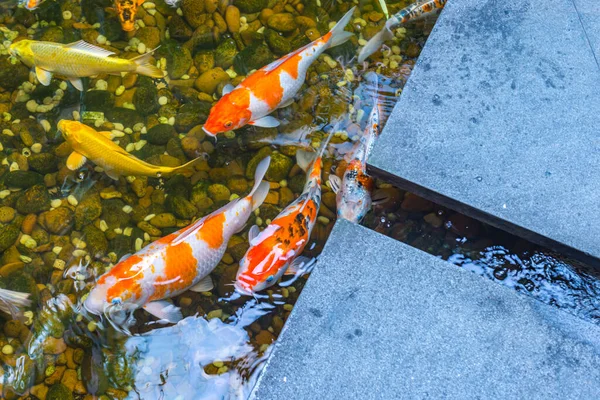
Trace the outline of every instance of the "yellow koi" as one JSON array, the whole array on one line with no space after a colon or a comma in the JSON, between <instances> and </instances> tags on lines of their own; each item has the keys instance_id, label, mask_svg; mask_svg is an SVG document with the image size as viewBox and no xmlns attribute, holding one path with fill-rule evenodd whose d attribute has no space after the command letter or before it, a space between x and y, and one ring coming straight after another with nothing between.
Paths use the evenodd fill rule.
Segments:
<instances>
[{"instance_id":1,"label":"yellow koi","mask_svg":"<svg viewBox=\"0 0 600 400\"><path fill-rule=\"evenodd\" d=\"M155 78L161 78L165 75L160 69L150 63L151 52L139 56L132 59L127 59L116 57L108 57L116 53L88 43L84 41L80 41L69 44L30 40L23 40L11 44L9 50L10 54L18 58L29 67L34 67L38 81L48 87L54 74L64 77L70 81L77 90L83 91L83 86L80 78L104 74L119 75L123 72L133 72Z\"/></svg>"},{"instance_id":2,"label":"yellow koi","mask_svg":"<svg viewBox=\"0 0 600 400\"><path fill-rule=\"evenodd\" d=\"M73 151L68 158L66 165L71 170L76 170L85 164L88 159L97 165L103 168L105 173L114 180L121 176L148 176L159 177L168 176L178 173L193 173L193 165L201 159L195 159L183 165L176 167L169 167L153 165L139 159L129 153L112 141L109 132L98 132L94 129L76 121L60 120L57 125L64 138L71 146Z\"/></svg>"}]
</instances>

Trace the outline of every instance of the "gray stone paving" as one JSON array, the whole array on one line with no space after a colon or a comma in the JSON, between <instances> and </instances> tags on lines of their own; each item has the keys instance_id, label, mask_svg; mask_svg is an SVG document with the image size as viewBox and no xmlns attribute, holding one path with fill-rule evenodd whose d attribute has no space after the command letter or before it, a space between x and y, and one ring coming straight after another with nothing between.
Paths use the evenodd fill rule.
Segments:
<instances>
[{"instance_id":1,"label":"gray stone paving","mask_svg":"<svg viewBox=\"0 0 600 400\"><path fill-rule=\"evenodd\" d=\"M444 261L362 227L340 220L335 227L320 260L287 322L253 394L254 399L409 399L432 398L467 399L585 399L600 398L600 328Z\"/></svg>"},{"instance_id":2,"label":"gray stone paving","mask_svg":"<svg viewBox=\"0 0 600 400\"><path fill-rule=\"evenodd\" d=\"M430 37L411 77L371 156L371 170L421 195L526 238L596 265L600 265L600 80L598 66L590 45L600 58L600 22L599 3L588 0L546 0L453 0L448 2Z\"/></svg>"}]
</instances>

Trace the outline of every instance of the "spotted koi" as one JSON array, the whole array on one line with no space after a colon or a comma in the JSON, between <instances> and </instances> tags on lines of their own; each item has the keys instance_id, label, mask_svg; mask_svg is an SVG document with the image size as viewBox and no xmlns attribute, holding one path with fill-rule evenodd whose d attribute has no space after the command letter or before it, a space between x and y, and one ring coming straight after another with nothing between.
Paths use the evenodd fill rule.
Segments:
<instances>
[{"instance_id":1,"label":"spotted koi","mask_svg":"<svg viewBox=\"0 0 600 400\"><path fill-rule=\"evenodd\" d=\"M133 31L135 28L134 22L138 7L145 1L143 0L114 0L114 8L117 14L122 27L122 31L128 32Z\"/></svg>"},{"instance_id":2,"label":"spotted koi","mask_svg":"<svg viewBox=\"0 0 600 400\"><path fill-rule=\"evenodd\" d=\"M343 218L352 222L359 223L370 209L372 204L371 194L374 188L374 180L367 174L366 167L368 157L381 130L381 120L383 112L383 104L378 95L377 75L371 71L366 77L370 82L375 92L374 103L369 116L366 128L362 136L355 144L351 153L351 157L342 179L335 175L330 175L328 184L336 194L337 214L339 218Z\"/></svg>"},{"instance_id":3,"label":"spotted koi","mask_svg":"<svg viewBox=\"0 0 600 400\"><path fill-rule=\"evenodd\" d=\"M305 81L306 73L310 65L327 49L342 44L353 35L343 30L350 20L355 9L354 7L344 15L336 25L325 35L297 50L279 59L251 74L236 87L229 85L223 90L223 97L213 106L203 127L206 133L213 137L220 133L240 128L248 124L261 127L275 127L279 125L279 121L268 115L276 109L286 107L292 103L295 96Z\"/></svg>"},{"instance_id":4,"label":"spotted koi","mask_svg":"<svg viewBox=\"0 0 600 400\"><path fill-rule=\"evenodd\" d=\"M249 295L263 290L273 285L285 274L301 274L303 265L307 263L305 257L299 257L308 243L312 231L316 222L321 202L321 189L322 157L331 135L322 144L317 154L298 150L297 155L298 164L307 172L307 180L302 193L296 200L289 205L260 233L256 226L251 229L249 237L250 247L239 264L239 269L236 277L235 288L238 293Z\"/></svg>"},{"instance_id":5,"label":"spotted koi","mask_svg":"<svg viewBox=\"0 0 600 400\"><path fill-rule=\"evenodd\" d=\"M358 57L358 62L361 63L380 48L386 40L390 40L394 37L393 30L399 26L427 17L444 8L447 0L428 0L424 2L416 2L402 9L389 19L386 22L382 30L372 37L361 50Z\"/></svg>"},{"instance_id":6,"label":"spotted koi","mask_svg":"<svg viewBox=\"0 0 600 400\"><path fill-rule=\"evenodd\" d=\"M200 292L212 290L213 285L209 275L224 255L228 242L232 235L242 229L253 211L261 205L268 193L269 184L261 181L271 161L267 156L257 167L255 175L255 184L251 192L245 197L234 200L218 210L200 219L187 227L153 242L135 254L123 259L98 279L96 286L92 289L84 303L84 307L90 312L99 315L103 313L109 318L113 312L123 312L131 314L135 309L142 308L161 320L176 322L182 318L180 310L164 300L189 290Z\"/></svg>"}]
</instances>

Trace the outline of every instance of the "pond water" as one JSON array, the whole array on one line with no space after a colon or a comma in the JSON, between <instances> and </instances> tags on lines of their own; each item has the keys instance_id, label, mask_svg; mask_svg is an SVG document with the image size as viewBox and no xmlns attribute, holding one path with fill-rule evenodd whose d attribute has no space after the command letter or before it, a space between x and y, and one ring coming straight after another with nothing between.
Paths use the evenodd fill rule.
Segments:
<instances>
[{"instance_id":1,"label":"pond water","mask_svg":"<svg viewBox=\"0 0 600 400\"><path fill-rule=\"evenodd\" d=\"M367 124L372 89L362 78L367 71L377 72L385 114L391 110L435 21L431 18L412 23L397 31L389 46L362 64L355 63L358 47L382 29L386 19L379 2L303 0L184 0L174 5L149 0L138 6L129 1L89 0L37 1L37 9L29 10L15 1L0 0L0 116L2 162L0 166L0 288L29 293L32 304L19 320L0 313L0 353L2 397L9 399L218 399L246 398L309 275L247 297L233 294L239 262L249 248L249 229L255 224L263 229L302 192L306 178L295 157L298 150L318 147L336 121L336 129L323 161L323 183L332 172L340 177L347 165L343 159ZM251 190L256 164L269 154L272 163L265 177L271 189L262 205L252 213L244 228L230 238L225 254L210 275L215 287L210 292L185 291L171 299L185 318L176 324L160 323L142 308L135 311L126 332L105 318L88 313L80 306L98 279L125 256L184 227ZM589 319L596 320L596 279L542 253L539 249L379 181L376 186L388 196L365 218L364 225L481 273L495 278ZM323 35L354 5L358 6L346 29L354 34L349 41L324 53L312 64L294 102L273 114L283 123L274 129L248 125L211 139L202 128L210 110L229 82L235 86L253 71ZM132 58L159 46L153 60L166 74L165 79L153 79L132 73L84 78L82 92L56 76L47 87L39 83L34 72L7 53L10 46L23 38L70 44L81 39L115 52L119 57ZM122 149L151 164L175 166L202 156L191 176L111 178L90 161L73 170L66 165L72 150L56 127L60 119L79 120L99 131L107 131ZM323 184L322 203L314 230L303 255L317 258L336 219L336 195ZM391 15L409 2L387 3ZM136 16L134 24L120 21L132 13Z\"/></svg>"},{"instance_id":2,"label":"pond water","mask_svg":"<svg viewBox=\"0 0 600 400\"><path fill-rule=\"evenodd\" d=\"M1 396L8 399L209 398L245 398L306 281L306 275L284 286L276 285L252 297L231 296L239 262L248 248L248 231L254 223L262 229L302 192L306 177L295 157L297 150L318 147L336 120L339 124L324 159L323 182L336 169L364 127L373 102L361 76L375 70L388 112L401 90L435 21L426 19L397 30L391 44L362 65L355 63L358 47L382 28L386 19L379 2L335 2L315 0L182 0L179 5L149 0L140 5L128 1L92 0L31 0L26 4L2 0L0 22L0 142L3 160L0 166L0 288L29 293L32 304L17 320L2 312L0 323ZM265 177L271 188L262 206L252 213L243 230L231 237L224 255L210 276L215 289L205 292L187 291L171 299L185 318L177 324L164 324L142 309L136 309L126 330L116 329L107 317L92 315L81 306L99 277L125 256L192 223L251 190L255 165L269 154L272 163ZM324 53L312 64L293 104L273 114L283 123L277 128L246 126L211 139L202 128L210 110L229 82L235 86L253 71L325 34L354 4L358 6L346 30L353 33L349 41ZM44 86L45 74L36 73L9 53L9 47L24 39L61 43L85 41L116 53L117 57L132 58L158 47L151 62L166 73L161 80L130 73L83 78L81 92L58 73ZM66 141L56 127L60 119L81 121L99 132L110 132L111 139L127 152L154 165L176 166L200 156L191 176L110 178L100 167L88 161L71 168L73 143ZM323 184L323 203L304 256L317 257L335 221L335 194ZM409 4L405 1L387 5L391 14ZM79 60L66 58L61 63L78 66ZM126 22L133 12L135 23Z\"/></svg>"}]
</instances>

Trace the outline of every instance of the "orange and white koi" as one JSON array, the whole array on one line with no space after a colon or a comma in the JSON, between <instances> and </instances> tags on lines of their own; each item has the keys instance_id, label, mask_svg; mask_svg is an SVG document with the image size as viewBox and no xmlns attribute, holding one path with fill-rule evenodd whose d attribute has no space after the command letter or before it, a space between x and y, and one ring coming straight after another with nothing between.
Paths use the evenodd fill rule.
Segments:
<instances>
[{"instance_id":1,"label":"orange and white koi","mask_svg":"<svg viewBox=\"0 0 600 400\"><path fill-rule=\"evenodd\" d=\"M361 50L358 57L358 62L361 63L380 48L386 40L390 40L394 38L393 29L410 22L432 15L445 7L447 0L428 0L424 2L418 1L404 8L387 20L382 30L372 37Z\"/></svg>"},{"instance_id":2,"label":"orange and white koi","mask_svg":"<svg viewBox=\"0 0 600 400\"><path fill-rule=\"evenodd\" d=\"M289 205L260 233L257 226L252 227L249 234L250 247L243 258L239 263L239 268L234 286L238 294L252 295L273 285L279 280L284 273L298 275L304 272L303 267L308 264L305 257L299 257L308 243L313 228L314 228L321 202L321 187L322 157L331 135L321 145L318 153L311 153L301 150L297 150L297 162L307 173L307 179L302 194L293 202Z\"/></svg>"},{"instance_id":3,"label":"orange and white koi","mask_svg":"<svg viewBox=\"0 0 600 400\"><path fill-rule=\"evenodd\" d=\"M135 29L134 21L135 23L135 18L138 8L145 0L114 0L114 9L117 15L122 27L122 31L129 32Z\"/></svg>"},{"instance_id":4,"label":"orange and white koi","mask_svg":"<svg viewBox=\"0 0 600 400\"><path fill-rule=\"evenodd\" d=\"M22 0L21 3L26 9L30 10L34 10L38 8L41 4L45 2L45 0Z\"/></svg>"},{"instance_id":5,"label":"orange and white koi","mask_svg":"<svg viewBox=\"0 0 600 400\"><path fill-rule=\"evenodd\" d=\"M213 285L209 275L222 258L231 236L242 229L253 211L261 205L269 191L269 183L261 181L271 161L268 157L257 165L254 188L247 196L234 200L218 210L200 219L187 227L153 242L135 254L123 259L98 279L96 286L91 290L83 305L91 313L99 315L104 313L112 324L112 313L131 314L135 309L142 308L163 321L176 322L182 318L180 310L164 300L189 290L200 292L212 290Z\"/></svg>"},{"instance_id":6,"label":"orange and white koi","mask_svg":"<svg viewBox=\"0 0 600 400\"><path fill-rule=\"evenodd\" d=\"M336 194L337 214L339 218L343 218L352 222L359 223L370 209L372 204L371 193L374 187L374 179L367 174L366 167L367 160L381 129L380 125L383 112L382 107L383 105L377 94L378 89L377 76L373 71L365 77L370 81L375 92L373 106L369 116L366 128L362 136L355 144L351 153L351 157L348 161L348 165L342 179L335 175L330 174L328 184Z\"/></svg>"},{"instance_id":7,"label":"orange and white koi","mask_svg":"<svg viewBox=\"0 0 600 400\"><path fill-rule=\"evenodd\" d=\"M248 124L261 127L275 127L279 125L279 121L270 115L274 110L290 105L298 91L304 83L309 66L326 50L346 42L353 34L344 30L350 20L356 7L346 13L332 29L322 37L258 70L246 78L235 88L231 85L226 86L223 92L223 96L212 108L203 128L207 134L214 137L219 133L237 129Z\"/></svg>"}]
</instances>

